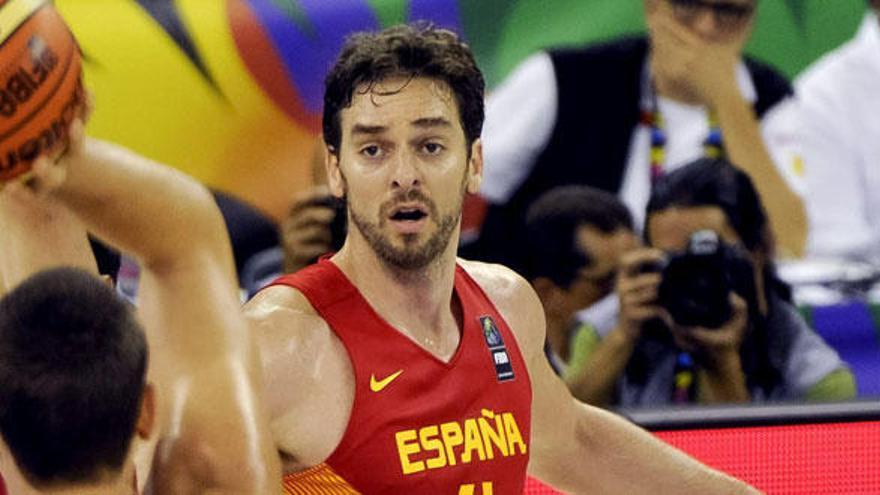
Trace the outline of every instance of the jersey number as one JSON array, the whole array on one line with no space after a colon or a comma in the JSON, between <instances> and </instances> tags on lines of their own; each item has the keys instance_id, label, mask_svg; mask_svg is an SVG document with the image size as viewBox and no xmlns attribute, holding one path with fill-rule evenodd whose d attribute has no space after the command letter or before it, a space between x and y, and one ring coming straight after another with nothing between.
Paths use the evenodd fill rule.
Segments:
<instances>
[{"instance_id":1,"label":"jersey number","mask_svg":"<svg viewBox=\"0 0 880 495\"><path fill-rule=\"evenodd\" d=\"M464 484L466 485L461 485L459 490L458 495L475 495L476 484ZM481 495L493 495L493 486L492 482L481 482Z\"/></svg>"}]
</instances>

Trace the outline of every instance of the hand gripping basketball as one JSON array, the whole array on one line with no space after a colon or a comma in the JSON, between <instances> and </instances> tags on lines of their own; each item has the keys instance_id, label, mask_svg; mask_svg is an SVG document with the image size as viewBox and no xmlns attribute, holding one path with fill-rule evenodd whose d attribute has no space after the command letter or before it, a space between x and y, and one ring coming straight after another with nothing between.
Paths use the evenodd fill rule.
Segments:
<instances>
[{"instance_id":1,"label":"hand gripping basketball","mask_svg":"<svg viewBox=\"0 0 880 495\"><path fill-rule=\"evenodd\" d=\"M30 172L35 160L41 156L56 156L67 147L70 124L82 114L85 99L81 77L81 57L79 47L64 21L48 0L0 0L0 185Z\"/></svg>"}]
</instances>

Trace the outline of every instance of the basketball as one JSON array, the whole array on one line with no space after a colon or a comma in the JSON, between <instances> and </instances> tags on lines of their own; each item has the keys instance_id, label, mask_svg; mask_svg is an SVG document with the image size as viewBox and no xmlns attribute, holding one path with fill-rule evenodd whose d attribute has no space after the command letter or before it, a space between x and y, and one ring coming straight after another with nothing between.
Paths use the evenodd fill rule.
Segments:
<instances>
[{"instance_id":1,"label":"basketball","mask_svg":"<svg viewBox=\"0 0 880 495\"><path fill-rule=\"evenodd\" d=\"M0 184L29 171L33 161L42 154L50 154L62 150L66 145L67 129L82 107L85 98L81 80L81 55L78 45L63 19L48 0L0 0Z\"/></svg>"}]
</instances>

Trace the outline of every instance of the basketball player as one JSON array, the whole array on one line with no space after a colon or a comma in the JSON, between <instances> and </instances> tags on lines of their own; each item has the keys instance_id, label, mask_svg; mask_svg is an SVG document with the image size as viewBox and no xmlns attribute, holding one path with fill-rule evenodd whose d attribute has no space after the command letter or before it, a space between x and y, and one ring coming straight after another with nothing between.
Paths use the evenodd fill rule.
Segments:
<instances>
[{"instance_id":1,"label":"basketball player","mask_svg":"<svg viewBox=\"0 0 880 495\"><path fill-rule=\"evenodd\" d=\"M283 456L286 493L445 494L521 494L527 471L555 488L575 493L752 493L750 487L702 465L613 414L576 402L551 370L544 355L544 313L529 284L506 268L455 259L464 192L477 192L482 170L483 79L468 48L449 31L403 26L350 38L327 78L324 113L325 162L332 193L347 199L349 227L345 244L337 254L295 274L282 277L246 305L246 312L261 343L273 434Z\"/></svg>"},{"instance_id":2,"label":"basketball player","mask_svg":"<svg viewBox=\"0 0 880 495\"><path fill-rule=\"evenodd\" d=\"M35 165L36 175L29 188L13 183L2 192L4 234L3 239L4 275L11 290L0 303L0 461L12 494L53 493L104 494L136 493L132 439L145 440L159 436L152 467L151 494L277 494L278 456L272 445L262 407L254 396L259 382L257 360L241 315L230 246L221 215L207 190L189 177L136 156L111 144L83 140L80 122L75 123L71 148L58 167L44 160ZM86 235L61 207L68 207L88 229L138 258L143 268L137 321L132 311L104 283L83 271L66 268L43 271L19 284L26 268L32 271L67 262L95 270L82 254ZM53 260L39 254L40 249L63 257ZM151 371L146 377L148 341Z\"/></svg>"}]
</instances>

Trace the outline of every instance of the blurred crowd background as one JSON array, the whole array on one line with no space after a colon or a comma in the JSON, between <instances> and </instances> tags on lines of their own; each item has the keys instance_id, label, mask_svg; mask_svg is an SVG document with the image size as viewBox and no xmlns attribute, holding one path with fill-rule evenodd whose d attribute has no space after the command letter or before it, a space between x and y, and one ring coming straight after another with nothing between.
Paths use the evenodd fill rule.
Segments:
<instances>
[{"instance_id":1,"label":"blurred crowd background","mask_svg":"<svg viewBox=\"0 0 880 495\"><path fill-rule=\"evenodd\" d=\"M594 251L561 268L569 274L547 274L560 268L535 266L534 259L568 260L549 243L559 235L542 229L563 206L578 203L578 192L569 191L552 200L556 208L532 208L540 193L563 184L576 163L558 163L563 179L522 196L514 192L530 179L506 172L497 123L526 111L533 93L497 100L536 52L614 45L646 34L646 4L638 0L56 0L57 7L68 21L84 52L86 83L96 98L88 133L114 141L192 174L213 189L231 232L244 298L282 270L290 273L337 246L344 228L341 205L329 198L322 186L320 123L324 75L348 33L422 19L453 30L468 39L485 74L490 94L485 137L488 159L483 194L466 199L463 221L462 254L510 264L533 282L548 312L548 356L581 399L602 404L651 405L643 384L610 383L616 379L629 379L647 370L618 370L603 386L578 381L577 376L594 376L611 330L618 328L626 310L619 277L620 267L637 265L617 256L647 239L643 235L647 196L575 179L572 183L599 186L619 195L625 211L617 216L613 200L582 191L599 212L575 212L582 224L595 225L600 248L612 251L609 261ZM820 398L870 397L880 394L880 237L868 198L857 208L847 201L866 193L871 179L859 173L843 174L843 163L851 149L845 140L827 146L823 171L811 177L798 143L766 143L784 182L769 182L747 168L759 201L753 207L766 211L760 223L742 227L731 217L742 204L718 205L733 225L736 239L765 260L756 276L774 282L778 278L792 287L760 298L763 316L775 315L772 325L813 330L784 342L745 342L742 354L751 353L755 370L775 368L776 380L797 382L801 392L791 396ZM755 7L746 13L751 32L742 51L774 72L768 85L785 88L785 79L806 88L805 71L877 20L865 0L737 0L724 5ZM837 114L845 122L857 117L835 102L810 114L802 106L781 119L795 134L783 134L781 141L823 131L805 124L830 120L822 112ZM556 298L586 269L594 282L591 291L573 299ZM714 2L700 0L667 1L677 14L710 9ZM121 291L135 293L137 267L123 261L119 282ZM675 352L663 355L669 380L689 365ZM769 217L776 242L748 242L749 229L761 230ZM867 127L840 131L863 142L880 141ZM616 360L623 366L634 351L633 362L661 359L630 348ZM702 179L706 185L741 182L735 175ZM778 296L797 314L766 309ZM785 363L771 364L772 345L783 345ZM805 221L807 230L793 243L787 229ZM672 184L666 200L679 205L684 200ZM801 220L785 208L802 201ZM492 225L500 210L516 218ZM606 260L613 271L600 274L596 260ZM763 386L765 399L788 397ZM865 95L865 103L876 105L880 93ZM523 136L542 132L527 122ZM526 153L507 147L517 161ZM838 371L851 370L854 385ZM880 170L880 157L865 165ZM656 385L667 396L669 383Z\"/></svg>"}]
</instances>

